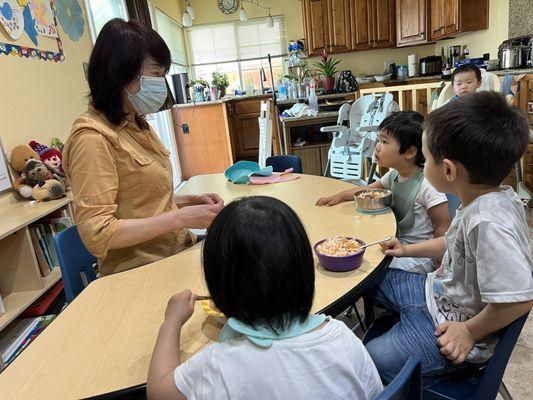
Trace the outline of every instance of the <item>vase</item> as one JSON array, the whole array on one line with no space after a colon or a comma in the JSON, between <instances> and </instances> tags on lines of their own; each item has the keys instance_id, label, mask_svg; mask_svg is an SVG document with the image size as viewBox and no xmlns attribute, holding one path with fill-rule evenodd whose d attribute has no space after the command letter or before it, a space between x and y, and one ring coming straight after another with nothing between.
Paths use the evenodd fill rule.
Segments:
<instances>
[{"instance_id":1,"label":"vase","mask_svg":"<svg viewBox=\"0 0 533 400\"><path fill-rule=\"evenodd\" d=\"M219 99L219 89L216 87L212 87L210 88L211 96L211 101L215 101Z\"/></svg>"},{"instance_id":2,"label":"vase","mask_svg":"<svg viewBox=\"0 0 533 400\"><path fill-rule=\"evenodd\" d=\"M224 88L220 88L219 91L219 98L223 98L226 94L226 87L222 87Z\"/></svg>"},{"instance_id":3,"label":"vase","mask_svg":"<svg viewBox=\"0 0 533 400\"><path fill-rule=\"evenodd\" d=\"M322 78L322 83L323 87L326 92L330 92L334 90L333 89L335 81L334 77L326 77Z\"/></svg>"}]
</instances>

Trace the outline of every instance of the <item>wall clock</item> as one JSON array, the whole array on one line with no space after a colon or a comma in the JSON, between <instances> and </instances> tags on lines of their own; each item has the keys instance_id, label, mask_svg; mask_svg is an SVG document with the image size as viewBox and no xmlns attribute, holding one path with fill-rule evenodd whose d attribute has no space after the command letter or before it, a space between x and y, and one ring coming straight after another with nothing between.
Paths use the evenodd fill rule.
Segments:
<instances>
[{"instance_id":1,"label":"wall clock","mask_svg":"<svg viewBox=\"0 0 533 400\"><path fill-rule=\"evenodd\" d=\"M225 14L231 14L236 12L240 7L240 0L218 0L218 8Z\"/></svg>"}]
</instances>

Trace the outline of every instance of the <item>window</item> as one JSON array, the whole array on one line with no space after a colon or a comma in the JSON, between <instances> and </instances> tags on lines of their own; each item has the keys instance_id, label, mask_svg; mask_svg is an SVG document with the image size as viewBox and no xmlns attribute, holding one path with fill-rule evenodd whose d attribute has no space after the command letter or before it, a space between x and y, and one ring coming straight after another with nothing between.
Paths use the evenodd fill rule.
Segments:
<instances>
[{"instance_id":1,"label":"window","mask_svg":"<svg viewBox=\"0 0 533 400\"><path fill-rule=\"evenodd\" d=\"M186 49L183 28L178 23L162 11L155 7L155 23L154 28L164 40L169 48L171 53L172 62L183 67L187 67L188 66Z\"/></svg>"},{"instance_id":2,"label":"window","mask_svg":"<svg viewBox=\"0 0 533 400\"><path fill-rule=\"evenodd\" d=\"M282 60L285 48L286 36L282 17L274 17L274 28L267 28L263 18L247 21L195 26L187 30L189 41L189 52L192 70L195 77L211 81L212 72L216 71L227 74L231 90L248 87L252 82L255 89L260 88L260 69L264 69L266 73L265 87L271 87L272 83L268 69L267 55L271 53L274 79L278 78L282 73Z\"/></svg>"},{"instance_id":3,"label":"window","mask_svg":"<svg viewBox=\"0 0 533 400\"><path fill-rule=\"evenodd\" d=\"M125 0L86 0L86 8L88 16L89 25L92 41L95 42L98 35L103 26L110 20L114 18L120 18L128 20L128 16L126 7Z\"/></svg>"}]
</instances>

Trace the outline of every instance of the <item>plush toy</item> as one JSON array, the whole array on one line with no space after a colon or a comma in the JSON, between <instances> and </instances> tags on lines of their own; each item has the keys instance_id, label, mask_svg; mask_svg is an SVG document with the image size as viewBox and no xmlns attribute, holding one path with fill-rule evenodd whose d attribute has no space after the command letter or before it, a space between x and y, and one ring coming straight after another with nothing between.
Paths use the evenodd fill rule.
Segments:
<instances>
[{"instance_id":1,"label":"plush toy","mask_svg":"<svg viewBox=\"0 0 533 400\"><path fill-rule=\"evenodd\" d=\"M65 189L59 181L52 179L45 181L41 180L33 189L32 193L32 197L36 200L41 201L45 201L57 199L65 196Z\"/></svg>"},{"instance_id":2,"label":"plush toy","mask_svg":"<svg viewBox=\"0 0 533 400\"><path fill-rule=\"evenodd\" d=\"M48 146L39 143L35 141L31 141L29 144L32 148L39 156L41 161L42 161L54 170L56 170L63 174L62 164L61 166L62 158L62 153L57 149L48 147Z\"/></svg>"},{"instance_id":3,"label":"plush toy","mask_svg":"<svg viewBox=\"0 0 533 400\"><path fill-rule=\"evenodd\" d=\"M18 176L15 176L15 180L13 184L14 188L19 192L22 197L29 198L32 196L33 185L27 184L22 176L26 167L26 163L31 160L35 160L39 161L40 159L39 155L28 145L19 145L12 149L9 159L9 162L12 169Z\"/></svg>"}]
</instances>

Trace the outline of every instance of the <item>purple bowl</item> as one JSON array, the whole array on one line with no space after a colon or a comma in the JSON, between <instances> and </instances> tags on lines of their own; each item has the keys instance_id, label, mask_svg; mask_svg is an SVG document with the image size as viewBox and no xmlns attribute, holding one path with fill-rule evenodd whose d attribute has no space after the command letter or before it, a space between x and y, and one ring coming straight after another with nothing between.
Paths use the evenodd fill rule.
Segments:
<instances>
[{"instance_id":1,"label":"purple bowl","mask_svg":"<svg viewBox=\"0 0 533 400\"><path fill-rule=\"evenodd\" d=\"M349 256L330 256L322 254L316 248L327 239L323 239L314 244L313 249L318 258L319 262L325 269L336 272L342 272L354 270L360 267L361 265L366 248L361 250L354 254ZM355 238L361 245L365 245L366 243L359 239ZM348 239L355 239L350 237L345 237Z\"/></svg>"}]
</instances>

